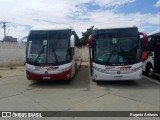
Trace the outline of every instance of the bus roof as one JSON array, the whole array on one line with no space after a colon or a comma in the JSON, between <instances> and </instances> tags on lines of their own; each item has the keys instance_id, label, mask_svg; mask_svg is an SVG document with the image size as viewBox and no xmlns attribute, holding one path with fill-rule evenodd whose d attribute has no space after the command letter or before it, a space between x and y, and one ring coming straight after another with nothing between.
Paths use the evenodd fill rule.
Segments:
<instances>
[{"instance_id":1,"label":"bus roof","mask_svg":"<svg viewBox=\"0 0 160 120\"><path fill-rule=\"evenodd\" d=\"M60 27L43 27L45 28L40 27L36 27L31 30L32 31L37 31L41 30L39 31L44 30L44 31L51 30L70 30L74 31L74 29L73 28L69 28L68 26L68 28Z\"/></svg>"},{"instance_id":2,"label":"bus roof","mask_svg":"<svg viewBox=\"0 0 160 120\"><path fill-rule=\"evenodd\" d=\"M94 30L98 30L109 29L115 29L128 28L134 28L138 26L132 25L127 25L129 26L125 25L127 26L122 25L118 25L117 27L117 25L113 26L110 25L106 27L101 28L103 27L99 28L96 28L96 26Z\"/></svg>"},{"instance_id":3,"label":"bus roof","mask_svg":"<svg viewBox=\"0 0 160 120\"><path fill-rule=\"evenodd\" d=\"M148 34L148 36L157 35L155 34L160 34L160 29L158 30L157 30Z\"/></svg>"},{"instance_id":4,"label":"bus roof","mask_svg":"<svg viewBox=\"0 0 160 120\"><path fill-rule=\"evenodd\" d=\"M36 29L31 29L30 32L35 31L57 31L66 30L70 30L79 38L74 29L72 28L34 28Z\"/></svg>"}]
</instances>

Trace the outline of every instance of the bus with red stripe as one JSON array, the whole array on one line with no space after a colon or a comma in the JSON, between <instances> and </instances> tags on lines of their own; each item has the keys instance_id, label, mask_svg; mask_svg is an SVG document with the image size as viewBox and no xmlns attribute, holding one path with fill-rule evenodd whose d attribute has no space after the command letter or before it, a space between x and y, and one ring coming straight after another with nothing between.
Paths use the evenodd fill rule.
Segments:
<instances>
[{"instance_id":1,"label":"bus with red stripe","mask_svg":"<svg viewBox=\"0 0 160 120\"><path fill-rule=\"evenodd\" d=\"M148 45L143 47L143 51L146 52L147 56L148 55L147 59L143 62L143 67L142 67L144 74L145 72L147 76L151 78L154 78L156 76L160 76L160 30L158 31L156 31L148 34Z\"/></svg>"},{"instance_id":2,"label":"bus with red stripe","mask_svg":"<svg viewBox=\"0 0 160 120\"><path fill-rule=\"evenodd\" d=\"M81 52L81 44L79 38L76 33L73 29L39 29L37 30L31 30L26 38L27 38L26 57L26 75L28 80L37 80L35 81L44 80L65 80L63 81L69 80L73 78L80 67L82 61Z\"/></svg>"},{"instance_id":3,"label":"bus with red stripe","mask_svg":"<svg viewBox=\"0 0 160 120\"><path fill-rule=\"evenodd\" d=\"M135 26L129 26L119 27L115 26L110 28L98 29L98 28L93 30L92 35L89 36L88 44L89 44L90 64L90 71L92 78L92 79L97 81L100 80L104 81L111 80L137 80L141 79L142 75L142 61L143 61L148 57L145 57L145 55L142 51L142 47L141 43L140 36L143 36L144 45L146 45L148 40L148 38L146 34L138 31L138 28Z\"/></svg>"}]
</instances>

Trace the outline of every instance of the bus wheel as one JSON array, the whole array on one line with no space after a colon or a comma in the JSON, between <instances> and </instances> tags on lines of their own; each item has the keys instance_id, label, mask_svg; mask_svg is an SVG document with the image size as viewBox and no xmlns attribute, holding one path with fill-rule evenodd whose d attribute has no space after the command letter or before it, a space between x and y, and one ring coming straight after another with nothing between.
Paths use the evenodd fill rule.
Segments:
<instances>
[{"instance_id":1,"label":"bus wheel","mask_svg":"<svg viewBox=\"0 0 160 120\"><path fill-rule=\"evenodd\" d=\"M154 78L154 74L153 67L150 66L150 68L149 66L147 71L148 77L153 78Z\"/></svg>"},{"instance_id":2,"label":"bus wheel","mask_svg":"<svg viewBox=\"0 0 160 120\"><path fill-rule=\"evenodd\" d=\"M90 59L90 74L92 77L92 69L93 69L92 65L92 61Z\"/></svg>"}]
</instances>

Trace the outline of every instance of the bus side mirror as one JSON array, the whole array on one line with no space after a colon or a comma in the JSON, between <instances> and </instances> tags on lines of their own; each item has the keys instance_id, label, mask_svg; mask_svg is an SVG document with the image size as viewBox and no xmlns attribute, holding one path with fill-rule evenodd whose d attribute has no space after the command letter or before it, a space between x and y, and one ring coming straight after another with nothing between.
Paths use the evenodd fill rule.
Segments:
<instances>
[{"instance_id":1,"label":"bus side mirror","mask_svg":"<svg viewBox=\"0 0 160 120\"><path fill-rule=\"evenodd\" d=\"M142 53L142 62L143 62L148 59L148 52L144 51Z\"/></svg>"},{"instance_id":2,"label":"bus side mirror","mask_svg":"<svg viewBox=\"0 0 160 120\"><path fill-rule=\"evenodd\" d=\"M143 33L144 32L139 32L139 34L143 36L143 42L144 46L147 46L148 44L148 38L147 34Z\"/></svg>"},{"instance_id":3,"label":"bus side mirror","mask_svg":"<svg viewBox=\"0 0 160 120\"><path fill-rule=\"evenodd\" d=\"M18 47L21 48L22 48L22 42L23 40L28 38L28 36L26 36L18 40Z\"/></svg>"},{"instance_id":4,"label":"bus side mirror","mask_svg":"<svg viewBox=\"0 0 160 120\"><path fill-rule=\"evenodd\" d=\"M72 49L73 47L74 49L75 39L74 35L71 35L70 42L70 46Z\"/></svg>"},{"instance_id":5,"label":"bus side mirror","mask_svg":"<svg viewBox=\"0 0 160 120\"><path fill-rule=\"evenodd\" d=\"M143 33L144 32L139 32L139 34L143 36L142 40L143 39L142 45L143 43L144 47L148 45L148 38L147 34ZM141 57L142 61L143 62L148 59L148 52L144 51L142 53L142 59Z\"/></svg>"},{"instance_id":6,"label":"bus side mirror","mask_svg":"<svg viewBox=\"0 0 160 120\"><path fill-rule=\"evenodd\" d=\"M88 39L88 44L89 48L92 48L93 40L92 35L90 35Z\"/></svg>"}]
</instances>

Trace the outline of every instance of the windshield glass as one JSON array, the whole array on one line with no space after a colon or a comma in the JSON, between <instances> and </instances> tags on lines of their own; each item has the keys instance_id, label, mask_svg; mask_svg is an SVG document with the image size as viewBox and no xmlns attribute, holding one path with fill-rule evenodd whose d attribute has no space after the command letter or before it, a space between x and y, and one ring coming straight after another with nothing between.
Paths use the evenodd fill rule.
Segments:
<instances>
[{"instance_id":1,"label":"windshield glass","mask_svg":"<svg viewBox=\"0 0 160 120\"><path fill-rule=\"evenodd\" d=\"M71 31L69 30L59 30L55 31L31 31L31 33L29 35L28 39L27 56L27 62L29 62L31 64L35 64L39 65L44 64L51 64L56 65L63 64L69 62L71 57L69 53L69 44L71 33Z\"/></svg>"},{"instance_id":2,"label":"windshield glass","mask_svg":"<svg viewBox=\"0 0 160 120\"><path fill-rule=\"evenodd\" d=\"M100 64L113 65L125 65L134 64L141 61L141 49L139 36L137 28L129 28L125 29L111 29L99 30L95 30L93 34L94 45L93 50L93 58L94 62L96 62Z\"/></svg>"}]
</instances>

